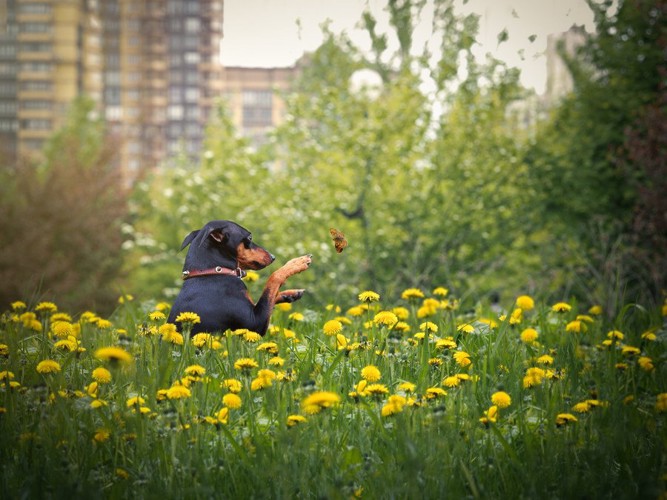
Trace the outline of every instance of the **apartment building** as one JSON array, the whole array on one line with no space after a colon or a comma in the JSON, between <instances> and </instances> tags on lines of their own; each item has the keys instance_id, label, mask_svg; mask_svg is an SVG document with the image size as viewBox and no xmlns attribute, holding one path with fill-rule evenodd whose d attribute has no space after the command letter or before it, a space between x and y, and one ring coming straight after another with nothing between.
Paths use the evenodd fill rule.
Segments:
<instances>
[{"instance_id":1,"label":"apartment building","mask_svg":"<svg viewBox=\"0 0 667 500\"><path fill-rule=\"evenodd\" d=\"M283 95L291 89L294 80L300 74L305 58L301 58L293 67L273 68L241 67L224 67L222 81L224 102L230 111L232 121L238 131L250 140L251 145L256 148L262 145L266 140L267 133L274 127L283 122L286 111Z\"/></svg>"},{"instance_id":2,"label":"apartment building","mask_svg":"<svg viewBox=\"0 0 667 500\"><path fill-rule=\"evenodd\" d=\"M102 95L102 77L101 42L99 34L99 21L94 2L54 1L31 2L19 0L0 0L0 158L14 160L18 157L37 153L51 133L61 124L68 106L77 95L84 93L99 101Z\"/></svg>"},{"instance_id":3,"label":"apartment building","mask_svg":"<svg viewBox=\"0 0 667 500\"><path fill-rule=\"evenodd\" d=\"M219 56L223 17L223 0L0 0L0 155L11 159L39 153L44 141L61 124L67 108L76 95L86 94L94 99L120 145L120 164L130 179L139 169L155 167L171 155L183 150L194 159L199 153L204 129L213 108L222 91Z\"/></svg>"}]
</instances>

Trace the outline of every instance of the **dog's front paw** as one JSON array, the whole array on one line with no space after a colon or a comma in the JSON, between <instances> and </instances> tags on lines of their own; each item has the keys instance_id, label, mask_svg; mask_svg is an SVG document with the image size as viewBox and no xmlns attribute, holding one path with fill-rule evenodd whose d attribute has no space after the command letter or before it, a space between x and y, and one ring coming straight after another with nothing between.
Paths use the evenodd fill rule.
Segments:
<instances>
[{"instance_id":1,"label":"dog's front paw","mask_svg":"<svg viewBox=\"0 0 667 500\"><path fill-rule=\"evenodd\" d=\"M312 262L312 255L306 255L292 259L285 264L282 269L286 272L288 277L301 272L307 270Z\"/></svg>"},{"instance_id":2,"label":"dog's front paw","mask_svg":"<svg viewBox=\"0 0 667 500\"><path fill-rule=\"evenodd\" d=\"M292 289L288 290L282 291L278 294L278 299L276 303L291 303L296 301L300 299L304 294L306 289Z\"/></svg>"}]
</instances>

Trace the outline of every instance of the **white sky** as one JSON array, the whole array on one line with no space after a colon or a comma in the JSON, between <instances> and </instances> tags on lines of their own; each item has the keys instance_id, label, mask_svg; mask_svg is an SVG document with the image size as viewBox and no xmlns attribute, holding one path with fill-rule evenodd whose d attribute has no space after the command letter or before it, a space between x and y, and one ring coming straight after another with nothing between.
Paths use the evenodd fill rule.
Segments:
<instances>
[{"instance_id":1,"label":"white sky","mask_svg":"<svg viewBox=\"0 0 667 500\"><path fill-rule=\"evenodd\" d=\"M386 0L226 0L224 6L224 36L222 44L222 63L227 66L260 67L290 67L304 52L316 49L322 42L321 25L327 20L331 21L330 28L335 33L345 32L362 49L370 44L365 32L357 27L364 9L368 7L378 20L378 27L387 26L387 15L384 9ZM592 13L583 0L470 0L463 6L463 0L455 0L455 4L463 13L474 12L481 15L478 55L489 53L513 66L519 67L522 72L521 82L541 94L546 84L546 61L544 55L547 34L567 31L573 24L584 25L589 32L593 30ZM418 26L413 47L421 49L430 34L432 6L430 1L424 12L424 17ZM508 41L498 46L497 35L505 28L510 35ZM527 37L532 35L538 35L532 44ZM523 59L518 53L523 49Z\"/></svg>"}]
</instances>

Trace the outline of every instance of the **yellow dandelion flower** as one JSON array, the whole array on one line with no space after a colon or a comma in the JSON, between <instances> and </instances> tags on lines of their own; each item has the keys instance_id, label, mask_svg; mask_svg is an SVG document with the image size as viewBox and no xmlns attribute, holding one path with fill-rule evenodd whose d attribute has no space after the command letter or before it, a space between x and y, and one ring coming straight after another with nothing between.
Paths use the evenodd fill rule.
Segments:
<instances>
[{"instance_id":1,"label":"yellow dandelion flower","mask_svg":"<svg viewBox=\"0 0 667 500\"><path fill-rule=\"evenodd\" d=\"M191 391L186 387L182 385L174 385L168 389L165 396L169 399L183 399L191 397Z\"/></svg>"},{"instance_id":2,"label":"yellow dandelion flower","mask_svg":"<svg viewBox=\"0 0 667 500\"><path fill-rule=\"evenodd\" d=\"M237 394L233 393L229 393L222 397L222 403L227 407L231 409L236 409L240 408L242 404L242 400Z\"/></svg>"},{"instance_id":3,"label":"yellow dandelion flower","mask_svg":"<svg viewBox=\"0 0 667 500\"><path fill-rule=\"evenodd\" d=\"M201 318L197 313L191 312L182 312L175 317L175 322L180 323L185 323L193 325L201 323Z\"/></svg>"},{"instance_id":4,"label":"yellow dandelion flower","mask_svg":"<svg viewBox=\"0 0 667 500\"><path fill-rule=\"evenodd\" d=\"M520 337L521 341L525 343L532 343L536 341L539 335L537 331L535 329L531 328L526 328L521 332Z\"/></svg>"},{"instance_id":5,"label":"yellow dandelion flower","mask_svg":"<svg viewBox=\"0 0 667 500\"><path fill-rule=\"evenodd\" d=\"M613 341L619 341L624 339L624 334L621 332L617 330L612 330L607 333L607 338Z\"/></svg>"},{"instance_id":6,"label":"yellow dandelion flower","mask_svg":"<svg viewBox=\"0 0 667 500\"><path fill-rule=\"evenodd\" d=\"M569 413L562 413L557 415L556 420L556 425L559 427L565 426L571 423L577 422L578 420L575 416Z\"/></svg>"},{"instance_id":7,"label":"yellow dandelion flower","mask_svg":"<svg viewBox=\"0 0 667 500\"><path fill-rule=\"evenodd\" d=\"M656 399L655 408L658 412L662 413L667 412L667 393L661 393L656 396Z\"/></svg>"},{"instance_id":8,"label":"yellow dandelion flower","mask_svg":"<svg viewBox=\"0 0 667 500\"><path fill-rule=\"evenodd\" d=\"M259 273L258 273L254 271L250 270L245 272L247 273L243 279L243 280L250 283L258 281L259 277Z\"/></svg>"},{"instance_id":9,"label":"yellow dandelion flower","mask_svg":"<svg viewBox=\"0 0 667 500\"><path fill-rule=\"evenodd\" d=\"M428 360L428 364L431 366L442 366L443 362L443 360L439 358L431 358Z\"/></svg>"},{"instance_id":10,"label":"yellow dandelion flower","mask_svg":"<svg viewBox=\"0 0 667 500\"><path fill-rule=\"evenodd\" d=\"M532 367L527 369L526 373L523 379L523 387L528 388L536 386L541 384L543 380L546 376L546 371L540 368L536 367Z\"/></svg>"},{"instance_id":11,"label":"yellow dandelion flower","mask_svg":"<svg viewBox=\"0 0 667 500\"><path fill-rule=\"evenodd\" d=\"M653 371L655 367L654 368L653 362L651 358L646 356L640 356L637 361L641 369L648 372Z\"/></svg>"},{"instance_id":12,"label":"yellow dandelion flower","mask_svg":"<svg viewBox=\"0 0 667 500\"><path fill-rule=\"evenodd\" d=\"M500 409L509 407L511 404L511 398L509 394L503 391L499 391L494 393L491 397L491 402L495 405Z\"/></svg>"},{"instance_id":13,"label":"yellow dandelion flower","mask_svg":"<svg viewBox=\"0 0 667 500\"><path fill-rule=\"evenodd\" d=\"M394 326L398 322L398 318L393 312L389 311L381 311L374 316L373 322L377 325L382 326L386 326L390 328Z\"/></svg>"},{"instance_id":14,"label":"yellow dandelion flower","mask_svg":"<svg viewBox=\"0 0 667 500\"><path fill-rule=\"evenodd\" d=\"M400 306L391 309L391 313L392 312L396 315L399 320L400 321L404 321L408 319L410 315L410 313L408 309L404 307Z\"/></svg>"},{"instance_id":15,"label":"yellow dandelion flower","mask_svg":"<svg viewBox=\"0 0 667 500\"><path fill-rule=\"evenodd\" d=\"M451 388L457 387L461 382L460 378L454 375L455 376L449 376L445 378L442 382L442 385Z\"/></svg>"},{"instance_id":16,"label":"yellow dandelion flower","mask_svg":"<svg viewBox=\"0 0 667 500\"><path fill-rule=\"evenodd\" d=\"M99 399L94 399L90 404L90 408L93 409L98 409L104 407L109 405L106 401Z\"/></svg>"},{"instance_id":17,"label":"yellow dandelion flower","mask_svg":"<svg viewBox=\"0 0 667 500\"><path fill-rule=\"evenodd\" d=\"M11 303L11 307L13 311L20 311L27 308L27 306L24 302L20 301L15 301Z\"/></svg>"},{"instance_id":18,"label":"yellow dandelion flower","mask_svg":"<svg viewBox=\"0 0 667 500\"><path fill-rule=\"evenodd\" d=\"M207 346L213 348L214 343L216 342L216 338L212 335L208 333L201 332L194 335L191 340L192 343L195 347L200 348Z\"/></svg>"},{"instance_id":19,"label":"yellow dandelion flower","mask_svg":"<svg viewBox=\"0 0 667 500\"><path fill-rule=\"evenodd\" d=\"M219 422L220 423L224 425L228 423L229 413L229 408L225 407L224 407L217 413L216 417Z\"/></svg>"},{"instance_id":20,"label":"yellow dandelion flower","mask_svg":"<svg viewBox=\"0 0 667 500\"><path fill-rule=\"evenodd\" d=\"M577 319L572 321L568 323L567 324L565 328L567 332L581 333L586 331L588 329L587 328L586 324L582 322L583 321Z\"/></svg>"},{"instance_id":21,"label":"yellow dandelion flower","mask_svg":"<svg viewBox=\"0 0 667 500\"><path fill-rule=\"evenodd\" d=\"M534 309L534 302L533 298L527 295L522 295L517 298L515 303L517 307L524 311L529 311Z\"/></svg>"},{"instance_id":22,"label":"yellow dandelion flower","mask_svg":"<svg viewBox=\"0 0 667 500\"><path fill-rule=\"evenodd\" d=\"M449 291L447 288L441 287L437 287L432 291L433 295L444 297L445 297L448 295Z\"/></svg>"},{"instance_id":23,"label":"yellow dandelion flower","mask_svg":"<svg viewBox=\"0 0 667 500\"><path fill-rule=\"evenodd\" d=\"M593 305L588 311L588 313L592 315L597 316L601 315L603 311L602 307L599 305Z\"/></svg>"},{"instance_id":24,"label":"yellow dandelion flower","mask_svg":"<svg viewBox=\"0 0 667 500\"><path fill-rule=\"evenodd\" d=\"M233 393L237 393L241 392L242 388L242 382L236 379L225 379L222 383L221 385L228 390Z\"/></svg>"},{"instance_id":25,"label":"yellow dandelion flower","mask_svg":"<svg viewBox=\"0 0 667 500\"><path fill-rule=\"evenodd\" d=\"M6 371L0 371L0 382L2 382L6 380L12 380L15 378L15 374L13 372L5 370Z\"/></svg>"},{"instance_id":26,"label":"yellow dandelion flower","mask_svg":"<svg viewBox=\"0 0 667 500\"><path fill-rule=\"evenodd\" d=\"M274 355L278 353L279 352L279 348L277 343L275 342L262 342L256 349L256 351L261 352L266 352Z\"/></svg>"},{"instance_id":27,"label":"yellow dandelion flower","mask_svg":"<svg viewBox=\"0 0 667 500\"><path fill-rule=\"evenodd\" d=\"M426 389L426 393L425 395L426 399L435 399L441 397L447 396L447 392L441 388L437 387L431 387Z\"/></svg>"},{"instance_id":28,"label":"yellow dandelion flower","mask_svg":"<svg viewBox=\"0 0 667 500\"><path fill-rule=\"evenodd\" d=\"M627 345L629 346L623 346L621 350L622 355L630 357L631 356L638 355L642 352L639 348L632 346Z\"/></svg>"},{"instance_id":29,"label":"yellow dandelion flower","mask_svg":"<svg viewBox=\"0 0 667 500\"><path fill-rule=\"evenodd\" d=\"M573 411L577 413L586 413L590 411L591 407L591 406L588 402L584 401L576 404L572 407Z\"/></svg>"},{"instance_id":30,"label":"yellow dandelion flower","mask_svg":"<svg viewBox=\"0 0 667 500\"><path fill-rule=\"evenodd\" d=\"M536 361L538 364L551 365L552 365L554 361L553 357L547 354L537 357Z\"/></svg>"},{"instance_id":31,"label":"yellow dandelion flower","mask_svg":"<svg viewBox=\"0 0 667 500\"><path fill-rule=\"evenodd\" d=\"M103 367L99 367L94 369L92 373L92 378L99 383L106 384L111 382L112 376L110 371Z\"/></svg>"},{"instance_id":32,"label":"yellow dandelion flower","mask_svg":"<svg viewBox=\"0 0 667 500\"><path fill-rule=\"evenodd\" d=\"M288 427L292 427L302 423L304 423L307 421L306 417L305 417L301 415L289 415L287 418L287 425Z\"/></svg>"},{"instance_id":33,"label":"yellow dandelion flower","mask_svg":"<svg viewBox=\"0 0 667 500\"><path fill-rule=\"evenodd\" d=\"M157 322L162 321L166 319L166 315L161 311L154 311L149 314L149 319L152 321Z\"/></svg>"},{"instance_id":34,"label":"yellow dandelion flower","mask_svg":"<svg viewBox=\"0 0 667 500\"><path fill-rule=\"evenodd\" d=\"M273 356L273 357L269 359L268 364L272 366L278 367L282 367L286 360L278 356Z\"/></svg>"},{"instance_id":35,"label":"yellow dandelion flower","mask_svg":"<svg viewBox=\"0 0 667 500\"><path fill-rule=\"evenodd\" d=\"M361 292L358 296L358 300L361 302L365 303L378 302L380 299L380 295L377 293L373 291L363 291L365 292Z\"/></svg>"},{"instance_id":36,"label":"yellow dandelion flower","mask_svg":"<svg viewBox=\"0 0 667 500\"><path fill-rule=\"evenodd\" d=\"M657 338L656 334L652 331L647 331L641 334L641 339L646 340L650 342L654 342Z\"/></svg>"},{"instance_id":37,"label":"yellow dandelion flower","mask_svg":"<svg viewBox=\"0 0 667 500\"><path fill-rule=\"evenodd\" d=\"M57 373L61 371L61 365L56 361L48 359L41 361L37 364L36 369L37 373L46 374Z\"/></svg>"},{"instance_id":38,"label":"yellow dandelion flower","mask_svg":"<svg viewBox=\"0 0 667 500\"><path fill-rule=\"evenodd\" d=\"M457 326L457 331L461 331L468 334L472 333L476 330L475 329L473 325L468 323L464 323Z\"/></svg>"},{"instance_id":39,"label":"yellow dandelion flower","mask_svg":"<svg viewBox=\"0 0 667 500\"><path fill-rule=\"evenodd\" d=\"M304 321L305 317L302 313L296 312L289 314L288 318L294 321L300 322Z\"/></svg>"},{"instance_id":40,"label":"yellow dandelion flower","mask_svg":"<svg viewBox=\"0 0 667 500\"><path fill-rule=\"evenodd\" d=\"M498 416L498 406L494 405L488 408L488 410L484 412L484 416L479 419L480 422L486 426L487 426L491 423L496 423Z\"/></svg>"},{"instance_id":41,"label":"yellow dandelion flower","mask_svg":"<svg viewBox=\"0 0 667 500\"><path fill-rule=\"evenodd\" d=\"M244 341L245 341L249 343L254 343L259 342L262 338L262 336L258 333L249 330L244 333L243 337Z\"/></svg>"},{"instance_id":42,"label":"yellow dandelion flower","mask_svg":"<svg viewBox=\"0 0 667 500\"><path fill-rule=\"evenodd\" d=\"M144 398L140 396L135 396L127 399L126 404L128 408L141 406L145 404L146 402Z\"/></svg>"},{"instance_id":43,"label":"yellow dandelion flower","mask_svg":"<svg viewBox=\"0 0 667 500\"><path fill-rule=\"evenodd\" d=\"M353 317L357 317L363 315L366 310L367 309L361 306L354 306L347 310L346 314Z\"/></svg>"},{"instance_id":44,"label":"yellow dandelion flower","mask_svg":"<svg viewBox=\"0 0 667 500\"><path fill-rule=\"evenodd\" d=\"M370 382L375 382L381 379L381 372L376 366L372 365L366 365L361 371L361 377L366 380Z\"/></svg>"},{"instance_id":45,"label":"yellow dandelion flower","mask_svg":"<svg viewBox=\"0 0 667 500\"><path fill-rule=\"evenodd\" d=\"M70 339L60 340L53 345L54 349L59 350L70 352L74 352L78 347L78 343L74 337L70 336Z\"/></svg>"},{"instance_id":46,"label":"yellow dandelion flower","mask_svg":"<svg viewBox=\"0 0 667 500\"><path fill-rule=\"evenodd\" d=\"M414 383L408 382L403 382L398 385L398 390L408 393L414 392L416 390L416 386Z\"/></svg>"},{"instance_id":47,"label":"yellow dandelion flower","mask_svg":"<svg viewBox=\"0 0 667 500\"><path fill-rule=\"evenodd\" d=\"M366 385L364 392L370 395L382 395L390 393L388 389L384 384L375 383Z\"/></svg>"},{"instance_id":48,"label":"yellow dandelion flower","mask_svg":"<svg viewBox=\"0 0 667 500\"><path fill-rule=\"evenodd\" d=\"M112 322L106 319L101 318L97 318L95 322L95 325L100 329L104 330L109 329L113 326Z\"/></svg>"},{"instance_id":49,"label":"yellow dandelion flower","mask_svg":"<svg viewBox=\"0 0 667 500\"><path fill-rule=\"evenodd\" d=\"M96 432L93 437L94 441L100 443L104 442L108 440L110 436L110 432L106 429L97 429Z\"/></svg>"},{"instance_id":50,"label":"yellow dandelion flower","mask_svg":"<svg viewBox=\"0 0 667 500\"><path fill-rule=\"evenodd\" d=\"M416 288L409 288L405 290L401 293L401 298L405 300L413 299L417 299L424 298L424 294L420 289Z\"/></svg>"},{"instance_id":51,"label":"yellow dandelion flower","mask_svg":"<svg viewBox=\"0 0 667 500\"><path fill-rule=\"evenodd\" d=\"M127 365L133 361L132 355L123 349L118 347L105 347L97 350L94 355L98 360L105 361L109 362L113 364L123 364Z\"/></svg>"},{"instance_id":52,"label":"yellow dandelion flower","mask_svg":"<svg viewBox=\"0 0 667 500\"><path fill-rule=\"evenodd\" d=\"M340 321L333 319L335 320L330 320L326 322L323 326L323 330L326 336L334 336L341 333L343 326Z\"/></svg>"},{"instance_id":53,"label":"yellow dandelion flower","mask_svg":"<svg viewBox=\"0 0 667 500\"><path fill-rule=\"evenodd\" d=\"M458 351L453 354L454 359L458 365L462 367L466 367L470 365L472 362L468 353L463 351Z\"/></svg>"},{"instance_id":54,"label":"yellow dandelion flower","mask_svg":"<svg viewBox=\"0 0 667 500\"><path fill-rule=\"evenodd\" d=\"M202 377L206 372L206 368L205 368L200 365L198 365L194 364L196 365L191 365L187 367L186 367L184 371L186 375L189 375L197 377Z\"/></svg>"},{"instance_id":55,"label":"yellow dandelion flower","mask_svg":"<svg viewBox=\"0 0 667 500\"><path fill-rule=\"evenodd\" d=\"M72 323L65 321L58 321L51 324L51 332L57 337L62 338L66 338L69 336L73 335L74 331Z\"/></svg>"},{"instance_id":56,"label":"yellow dandelion flower","mask_svg":"<svg viewBox=\"0 0 667 500\"><path fill-rule=\"evenodd\" d=\"M290 311L292 308L292 304L287 302L283 302L283 303L276 304L275 308L280 311L285 312Z\"/></svg>"},{"instance_id":57,"label":"yellow dandelion flower","mask_svg":"<svg viewBox=\"0 0 667 500\"><path fill-rule=\"evenodd\" d=\"M572 307L567 303L563 302L559 302L555 304L554 304L551 309L553 312L562 313L568 312L570 311Z\"/></svg>"},{"instance_id":58,"label":"yellow dandelion flower","mask_svg":"<svg viewBox=\"0 0 667 500\"><path fill-rule=\"evenodd\" d=\"M255 360L251 358L239 358L234 364L234 368L237 370L250 370L259 366Z\"/></svg>"},{"instance_id":59,"label":"yellow dandelion flower","mask_svg":"<svg viewBox=\"0 0 667 500\"><path fill-rule=\"evenodd\" d=\"M435 323L429 321L425 322L424 322L419 325L419 329L424 332L437 333L438 329L438 327Z\"/></svg>"},{"instance_id":60,"label":"yellow dandelion flower","mask_svg":"<svg viewBox=\"0 0 667 500\"><path fill-rule=\"evenodd\" d=\"M388 398L387 403L383 406L381 410L381 416L386 417L402 412L405 405L406 405L407 401L405 397L398 395L393 395Z\"/></svg>"},{"instance_id":61,"label":"yellow dandelion flower","mask_svg":"<svg viewBox=\"0 0 667 500\"><path fill-rule=\"evenodd\" d=\"M454 349L457 347L455 342L452 337L448 337L446 338L437 340L435 344L436 349Z\"/></svg>"},{"instance_id":62,"label":"yellow dandelion flower","mask_svg":"<svg viewBox=\"0 0 667 500\"><path fill-rule=\"evenodd\" d=\"M482 318L478 319L478 321L483 324L487 325L489 329L495 329L499 326L498 322L491 318Z\"/></svg>"},{"instance_id":63,"label":"yellow dandelion flower","mask_svg":"<svg viewBox=\"0 0 667 500\"><path fill-rule=\"evenodd\" d=\"M345 336L340 333L336 335L336 342L337 350L342 350L347 348L349 341Z\"/></svg>"},{"instance_id":64,"label":"yellow dandelion flower","mask_svg":"<svg viewBox=\"0 0 667 500\"><path fill-rule=\"evenodd\" d=\"M334 392L324 391L318 391L311 394L304 399L301 404L304 411L309 414L317 414L323 409L330 408L339 404L340 402L340 396Z\"/></svg>"},{"instance_id":65,"label":"yellow dandelion flower","mask_svg":"<svg viewBox=\"0 0 667 500\"><path fill-rule=\"evenodd\" d=\"M56 312L58 308L57 307L55 303L51 302L41 302L36 305L35 310L35 311L40 312Z\"/></svg>"}]
</instances>

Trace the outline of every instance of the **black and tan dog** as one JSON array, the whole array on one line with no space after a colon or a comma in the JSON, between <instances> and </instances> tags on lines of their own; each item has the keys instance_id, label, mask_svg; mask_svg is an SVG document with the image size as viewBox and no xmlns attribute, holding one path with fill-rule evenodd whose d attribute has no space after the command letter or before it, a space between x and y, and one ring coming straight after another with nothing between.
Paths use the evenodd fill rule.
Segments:
<instances>
[{"instance_id":1,"label":"black and tan dog","mask_svg":"<svg viewBox=\"0 0 667 500\"><path fill-rule=\"evenodd\" d=\"M288 278L307 269L312 261L310 255L294 258L269 276L261 298L254 304L242 279L246 270L259 270L271 264L276 259L273 255L253 242L251 233L236 223L224 219L208 222L202 229L193 231L183 240L181 250L190 245L183 268L183 286L171 309L168 321L177 324L175 318L182 312L193 312L199 315L202 322L194 325L191 333L206 332L210 333L243 328L262 334L266 333L275 304L282 302L293 302L302 297L304 290L279 290Z\"/></svg>"}]
</instances>

